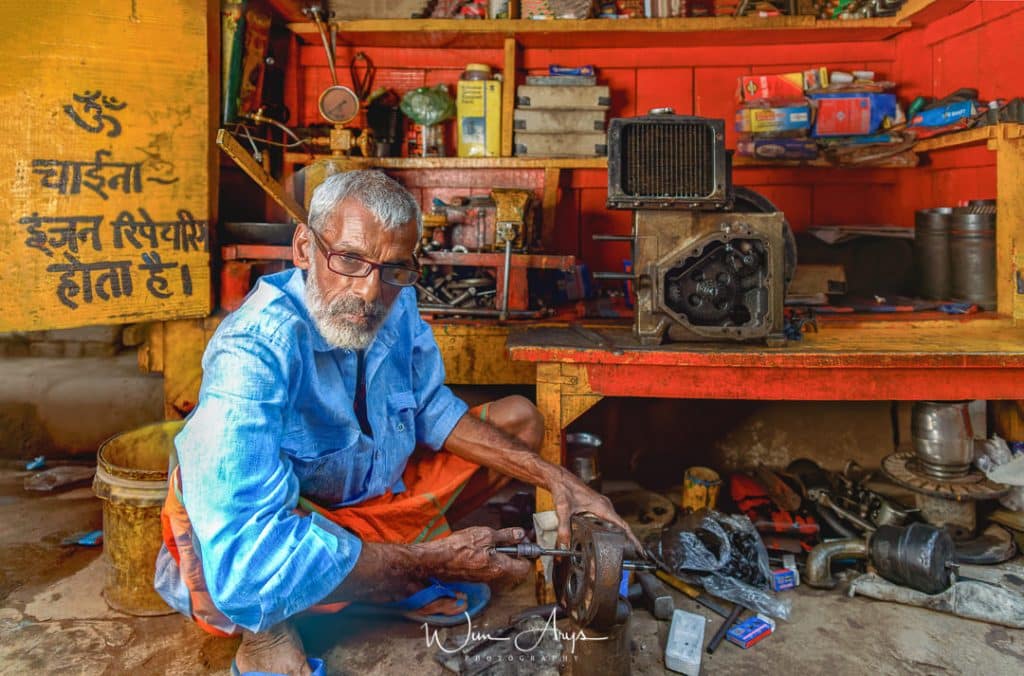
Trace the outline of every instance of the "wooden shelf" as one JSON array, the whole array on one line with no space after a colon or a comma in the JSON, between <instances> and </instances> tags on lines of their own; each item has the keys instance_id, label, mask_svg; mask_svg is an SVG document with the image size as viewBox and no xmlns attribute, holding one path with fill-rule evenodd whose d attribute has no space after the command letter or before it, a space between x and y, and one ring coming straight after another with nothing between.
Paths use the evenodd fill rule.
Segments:
<instances>
[{"instance_id":1,"label":"wooden shelf","mask_svg":"<svg viewBox=\"0 0 1024 676\"><path fill-rule=\"evenodd\" d=\"M1024 137L1024 125L1015 123L1002 123L1000 124L972 129L922 140L915 145L914 150L918 152L923 152L974 145L1000 139L1012 139Z\"/></svg>"},{"instance_id":2,"label":"wooden shelf","mask_svg":"<svg viewBox=\"0 0 1024 676\"><path fill-rule=\"evenodd\" d=\"M912 23L899 17L847 20L820 20L811 16L780 16L767 18L749 17L653 18L618 20L589 19L579 20L528 20L376 19L337 22L339 43L378 46L433 48L501 48L505 37L515 37L523 47L555 47L560 48L728 45L856 42L885 40L911 28ZM319 45L319 35L313 22L288 23L289 29L307 43Z\"/></svg>"},{"instance_id":3,"label":"wooden shelf","mask_svg":"<svg viewBox=\"0 0 1024 676\"><path fill-rule=\"evenodd\" d=\"M344 169L376 168L397 170L406 169L606 169L608 160L604 157L580 158L486 157L474 158L452 157L406 158L374 158L346 157L338 158L327 155L311 155L303 153L285 153L285 162L291 164L309 164L322 161L334 163Z\"/></svg>"}]
</instances>

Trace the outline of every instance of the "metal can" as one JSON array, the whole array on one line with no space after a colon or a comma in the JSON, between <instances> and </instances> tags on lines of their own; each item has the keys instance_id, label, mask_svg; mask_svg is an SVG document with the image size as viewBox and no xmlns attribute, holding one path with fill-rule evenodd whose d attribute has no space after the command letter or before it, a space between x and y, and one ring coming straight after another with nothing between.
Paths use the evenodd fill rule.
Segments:
<instances>
[{"instance_id":1,"label":"metal can","mask_svg":"<svg viewBox=\"0 0 1024 676\"><path fill-rule=\"evenodd\" d=\"M996 307L995 260L995 213L971 213L971 208L958 208L953 210L950 222L950 248L952 295L954 299L973 303L986 310L992 310Z\"/></svg>"},{"instance_id":2,"label":"metal can","mask_svg":"<svg viewBox=\"0 0 1024 676\"><path fill-rule=\"evenodd\" d=\"M915 213L914 261L917 273L917 281L918 293L922 298L936 300L948 300L951 296L950 247L949 242L950 219L953 212L953 208L944 207L919 210Z\"/></svg>"}]
</instances>

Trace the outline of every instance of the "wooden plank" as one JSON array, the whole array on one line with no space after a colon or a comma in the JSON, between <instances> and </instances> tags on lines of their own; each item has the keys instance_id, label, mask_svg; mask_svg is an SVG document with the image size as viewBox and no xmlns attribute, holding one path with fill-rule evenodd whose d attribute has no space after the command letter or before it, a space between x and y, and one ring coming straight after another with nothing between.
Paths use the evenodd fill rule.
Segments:
<instances>
[{"instance_id":1,"label":"wooden plank","mask_svg":"<svg viewBox=\"0 0 1024 676\"><path fill-rule=\"evenodd\" d=\"M603 157L585 158L531 158L509 157L478 157L472 158L450 157L363 158L359 157L335 158L324 155L312 155L304 153L285 153L285 162L291 164L305 165L317 162L332 163L337 170L344 171L367 168L398 169L543 169L552 168L575 169L607 169L607 159Z\"/></svg>"},{"instance_id":2,"label":"wooden plank","mask_svg":"<svg viewBox=\"0 0 1024 676\"><path fill-rule=\"evenodd\" d=\"M810 16L748 17L651 18L614 21L589 19L540 21L525 19L508 19L467 21L448 19L374 19L337 22L340 41L367 46L405 46L443 48L491 48L501 45L507 37L515 36L524 47L546 46L564 48L608 45L611 41L619 46L761 44L858 41L871 41L888 39L911 27L910 22L894 17L842 21L820 20ZM310 45L320 39L312 22L287 23L288 28Z\"/></svg>"},{"instance_id":3,"label":"wooden plank","mask_svg":"<svg viewBox=\"0 0 1024 676\"><path fill-rule=\"evenodd\" d=\"M557 167L549 167L545 169L543 197L542 200L542 236L546 233L550 233L555 226L555 219L558 201L560 178L560 169Z\"/></svg>"},{"instance_id":4,"label":"wooden plank","mask_svg":"<svg viewBox=\"0 0 1024 676\"><path fill-rule=\"evenodd\" d=\"M774 348L754 343L673 343L654 349L626 349L617 356L581 343L579 337L567 329L535 328L510 334L509 351L514 359L535 362L552 361L680 366L703 366L769 368L868 368L877 369L900 368L1024 368L1024 329L986 320L952 326L946 322L938 322L936 326L913 324L903 327L888 323L880 327L823 328L820 332L805 334L802 341ZM632 333L623 328L604 330L605 334L624 347L633 344Z\"/></svg>"},{"instance_id":5,"label":"wooden plank","mask_svg":"<svg viewBox=\"0 0 1024 676\"><path fill-rule=\"evenodd\" d=\"M41 12L27 3L4 3L0 8L0 43L5 44L6 72L0 87L0 104L10 113L0 118L0 165L12 181L0 194L0 331L46 329L206 315L210 309L209 237L207 232L211 209L211 77L208 56L208 15L189 0L76 0L62 4L59 12Z\"/></svg>"},{"instance_id":6,"label":"wooden plank","mask_svg":"<svg viewBox=\"0 0 1024 676\"><path fill-rule=\"evenodd\" d=\"M1001 135L1003 127L1017 127L1022 126L1015 124L1001 124L972 129L922 140L916 143L914 149L918 152L924 152L949 148L962 147L986 142Z\"/></svg>"},{"instance_id":7,"label":"wooden plank","mask_svg":"<svg viewBox=\"0 0 1024 676\"><path fill-rule=\"evenodd\" d=\"M1019 324L1024 325L1024 294L1019 287L1024 271L1021 267L1021 258L1024 253L1024 138L1001 138L996 144L997 197L996 248L996 281L997 311L1001 314L1013 317Z\"/></svg>"},{"instance_id":8,"label":"wooden plank","mask_svg":"<svg viewBox=\"0 0 1024 676\"><path fill-rule=\"evenodd\" d=\"M446 383L456 385L534 385L536 369L533 364L511 361L506 354L505 347L509 329L505 326L494 324L436 321L431 321L432 328L445 365Z\"/></svg>"},{"instance_id":9,"label":"wooden plank","mask_svg":"<svg viewBox=\"0 0 1024 676\"><path fill-rule=\"evenodd\" d=\"M500 156L505 157L511 157L513 153L514 115L517 76L517 54L518 50L515 38L509 37L504 40L503 84L501 114L501 147Z\"/></svg>"},{"instance_id":10,"label":"wooden plank","mask_svg":"<svg viewBox=\"0 0 1024 676\"><path fill-rule=\"evenodd\" d=\"M1013 400L1024 397L1024 367L1014 369L1004 368L955 369L912 366L885 369L836 367L806 368L797 366L782 368L719 367L620 365L594 363L586 365L590 383L596 393L609 396L759 400L816 401L837 401L1002 399Z\"/></svg>"}]
</instances>

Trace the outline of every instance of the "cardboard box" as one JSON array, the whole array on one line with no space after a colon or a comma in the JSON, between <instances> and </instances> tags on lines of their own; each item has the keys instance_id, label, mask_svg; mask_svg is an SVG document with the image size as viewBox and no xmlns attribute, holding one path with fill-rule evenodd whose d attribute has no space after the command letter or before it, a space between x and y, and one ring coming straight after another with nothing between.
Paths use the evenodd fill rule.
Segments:
<instances>
[{"instance_id":1,"label":"cardboard box","mask_svg":"<svg viewBox=\"0 0 1024 676\"><path fill-rule=\"evenodd\" d=\"M457 85L457 113L458 157L494 157L500 155L501 133L501 82L496 80L460 80Z\"/></svg>"},{"instance_id":2,"label":"cardboard box","mask_svg":"<svg viewBox=\"0 0 1024 676\"><path fill-rule=\"evenodd\" d=\"M794 589L797 585L796 576L793 570L786 568L772 570L771 589L776 592Z\"/></svg>"},{"instance_id":3,"label":"cardboard box","mask_svg":"<svg viewBox=\"0 0 1024 676\"><path fill-rule=\"evenodd\" d=\"M602 111L525 109L514 111L514 130L518 132L546 133L551 134L604 132L606 112Z\"/></svg>"},{"instance_id":4,"label":"cardboard box","mask_svg":"<svg viewBox=\"0 0 1024 676\"><path fill-rule=\"evenodd\" d=\"M769 133L799 131L810 129L811 125L810 107L806 103L780 106L740 108L736 112L735 130L741 133Z\"/></svg>"},{"instance_id":5,"label":"cardboard box","mask_svg":"<svg viewBox=\"0 0 1024 676\"><path fill-rule=\"evenodd\" d=\"M827 68L818 68L805 71L781 74L740 76L740 101L751 101L765 99L780 100L794 100L803 99L805 91L821 88L828 83Z\"/></svg>"},{"instance_id":6,"label":"cardboard box","mask_svg":"<svg viewBox=\"0 0 1024 676\"><path fill-rule=\"evenodd\" d=\"M423 15L429 3L425 0L329 0L328 8L333 14L333 18L337 20L382 19L407 19L412 18L414 14Z\"/></svg>"},{"instance_id":7,"label":"cardboard box","mask_svg":"<svg viewBox=\"0 0 1024 676\"><path fill-rule=\"evenodd\" d=\"M606 110L611 106L610 94L608 86L601 85L595 86L542 86L522 85L517 88L516 106L520 108L543 109Z\"/></svg>"},{"instance_id":8,"label":"cardboard box","mask_svg":"<svg viewBox=\"0 0 1024 676\"><path fill-rule=\"evenodd\" d=\"M808 95L816 107L813 136L817 137L871 134L879 130L886 119L894 119L896 115L896 98L894 94L859 92L840 92Z\"/></svg>"},{"instance_id":9,"label":"cardboard box","mask_svg":"<svg viewBox=\"0 0 1024 676\"><path fill-rule=\"evenodd\" d=\"M737 155L768 160L776 159L793 160L809 160L818 158L819 151L817 143L812 140L796 138L752 138L739 140L737 144Z\"/></svg>"},{"instance_id":10,"label":"cardboard box","mask_svg":"<svg viewBox=\"0 0 1024 676\"><path fill-rule=\"evenodd\" d=\"M514 136L514 148L516 156L539 157L588 157L603 156L607 154L607 137L605 133L542 134L516 132Z\"/></svg>"},{"instance_id":11,"label":"cardboard box","mask_svg":"<svg viewBox=\"0 0 1024 676\"><path fill-rule=\"evenodd\" d=\"M726 638L731 642L745 649L750 647L771 634L774 629L773 623L766 618L758 615L734 625L727 631Z\"/></svg>"}]
</instances>

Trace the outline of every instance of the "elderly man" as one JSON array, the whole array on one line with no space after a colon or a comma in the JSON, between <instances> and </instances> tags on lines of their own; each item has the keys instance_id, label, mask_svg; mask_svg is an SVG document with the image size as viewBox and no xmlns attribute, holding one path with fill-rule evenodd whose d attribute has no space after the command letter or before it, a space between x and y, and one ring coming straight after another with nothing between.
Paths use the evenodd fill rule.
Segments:
<instances>
[{"instance_id":1,"label":"elderly man","mask_svg":"<svg viewBox=\"0 0 1024 676\"><path fill-rule=\"evenodd\" d=\"M226 317L208 346L203 359L204 377L198 404L177 438L167 502L163 510L164 544L158 560L156 587L171 605L214 634L244 636L234 664L238 670L308 674L312 667L287 619L303 611L335 610L350 602L385 604L444 624L482 606L488 594L474 598L474 582L519 581L528 573L528 563L495 553L494 547L522 539L520 529L469 528L450 533L447 520L479 505L510 476L551 491L567 541L568 516L584 510L625 526L606 498L593 492L563 468L542 461L537 454L543 424L534 406L521 397L504 398L470 411L444 384L444 366L429 326L418 315L413 285L420 275L413 253L421 231L419 207L406 190L380 172L357 171L330 176L312 194L308 224L298 224L293 241L295 269L263 278L240 309Z\"/></svg>"}]
</instances>

